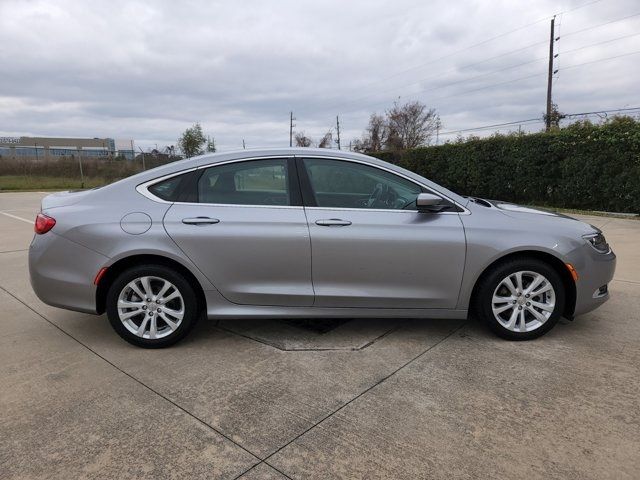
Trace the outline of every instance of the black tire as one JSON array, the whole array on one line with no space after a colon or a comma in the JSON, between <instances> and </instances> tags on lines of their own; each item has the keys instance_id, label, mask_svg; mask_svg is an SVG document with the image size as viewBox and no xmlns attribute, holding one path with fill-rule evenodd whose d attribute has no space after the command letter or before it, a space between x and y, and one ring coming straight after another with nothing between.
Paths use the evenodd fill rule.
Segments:
<instances>
[{"instance_id":1,"label":"black tire","mask_svg":"<svg viewBox=\"0 0 640 480\"><path fill-rule=\"evenodd\" d=\"M492 267L481 279L476 292L474 309L480 320L487 324L494 333L503 338L511 340L528 340L540 337L553 328L564 312L565 302L566 297L563 282L557 271L549 264L539 259L523 257L511 259ZM555 295L555 307L547 320L534 330L530 331L512 331L501 324L493 313L492 302L494 292L502 280L515 273L521 271L534 272L543 275L553 287ZM533 320L532 313L527 313L529 319Z\"/></svg>"},{"instance_id":2,"label":"black tire","mask_svg":"<svg viewBox=\"0 0 640 480\"><path fill-rule=\"evenodd\" d=\"M125 340L134 345L145 348L163 348L174 344L184 338L195 325L200 316L197 297L193 288L182 274L166 266L160 265L142 265L128 269L120 274L111 285L108 291L106 299L106 310L109 321L116 332ZM118 311L118 299L120 294L129 283L138 278L147 276L154 277L170 282L179 292L182 297L184 312L182 319L177 328L162 338L142 338L129 330L120 319ZM143 321L151 307L145 307L145 312L133 318L133 322ZM157 322L159 326L164 325L165 331L168 326L163 320L158 317ZM154 304L153 308L162 307Z\"/></svg>"}]
</instances>

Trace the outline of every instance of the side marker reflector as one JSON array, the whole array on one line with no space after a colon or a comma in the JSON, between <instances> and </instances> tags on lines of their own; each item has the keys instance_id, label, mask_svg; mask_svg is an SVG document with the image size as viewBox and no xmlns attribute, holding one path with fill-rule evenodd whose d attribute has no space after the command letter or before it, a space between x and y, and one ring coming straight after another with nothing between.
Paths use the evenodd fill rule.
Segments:
<instances>
[{"instance_id":1,"label":"side marker reflector","mask_svg":"<svg viewBox=\"0 0 640 480\"><path fill-rule=\"evenodd\" d=\"M107 270L107 267L104 267L100 269L96 276L94 280L94 285L98 285L102 277L103 277Z\"/></svg>"},{"instance_id":2,"label":"side marker reflector","mask_svg":"<svg viewBox=\"0 0 640 480\"><path fill-rule=\"evenodd\" d=\"M578 274L575 268L569 263L567 263L565 264L571 275L575 283L578 279Z\"/></svg>"}]
</instances>

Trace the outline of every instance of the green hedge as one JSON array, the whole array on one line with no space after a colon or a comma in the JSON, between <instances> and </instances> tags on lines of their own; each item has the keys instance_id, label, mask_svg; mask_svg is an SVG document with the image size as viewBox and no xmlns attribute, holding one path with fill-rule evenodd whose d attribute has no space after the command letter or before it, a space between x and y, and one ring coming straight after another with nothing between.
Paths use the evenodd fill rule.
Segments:
<instances>
[{"instance_id":1,"label":"green hedge","mask_svg":"<svg viewBox=\"0 0 640 480\"><path fill-rule=\"evenodd\" d=\"M520 203L591 210L640 213L640 122L628 117L617 117L598 125L587 122L577 122L554 132L519 135L497 135L483 139L474 138L463 141L399 152L381 152L372 155L406 168L461 194Z\"/></svg>"}]
</instances>

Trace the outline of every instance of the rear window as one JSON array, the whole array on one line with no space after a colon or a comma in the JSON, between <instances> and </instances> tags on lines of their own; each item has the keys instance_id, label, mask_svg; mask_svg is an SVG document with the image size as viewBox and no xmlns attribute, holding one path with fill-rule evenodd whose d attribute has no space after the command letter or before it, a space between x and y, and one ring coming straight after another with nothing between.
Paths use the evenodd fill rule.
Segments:
<instances>
[{"instance_id":1,"label":"rear window","mask_svg":"<svg viewBox=\"0 0 640 480\"><path fill-rule=\"evenodd\" d=\"M188 174L182 174L154 184L148 187L148 191L159 198L166 201L176 201L181 189L180 186L183 180Z\"/></svg>"}]
</instances>

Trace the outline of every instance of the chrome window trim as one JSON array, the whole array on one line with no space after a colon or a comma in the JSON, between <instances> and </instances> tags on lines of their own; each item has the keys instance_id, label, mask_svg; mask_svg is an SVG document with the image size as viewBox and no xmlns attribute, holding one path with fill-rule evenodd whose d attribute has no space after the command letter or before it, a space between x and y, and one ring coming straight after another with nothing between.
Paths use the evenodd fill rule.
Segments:
<instances>
[{"instance_id":1,"label":"chrome window trim","mask_svg":"<svg viewBox=\"0 0 640 480\"><path fill-rule=\"evenodd\" d=\"M328 207L303 207L309 210L332 211L362 212L380 212L406 214L414 214L421 213L419 214L459 215L466 213L456 211L454 212L420 212L417 210L391 209L378 209L362 208Z\"/></svg>"},{"instance_id":2,"label":"chrome window trim","mask_svg":"<svg viewBox=\"0 0 640 480\"><path fill-rule=\"evenodd\" d=\"M176 176L184 174L198 170L216 166L240 162L257 160L284 159L294 158L293 155L286 156L278 155L252 157L215 162L183 170L176 172L144 182L136 186L136 191L147 198L158 203L170 204L199 205L222 206L256 207L279 208L303 208L300 206L281 206L259 205L225 204L190 202L175 202L163 200L149 192L148 188L153 185Z\"/></svg>"},{"instance_id":3,"label":"chrome window trim","mask_svg":"<svg viewBox=\"0 0 640 480\"><path fill-rule=\"evenodd\" d=\"M430 186L426 185L398 172L392 170L388 168L357 159L349 159L342 157L333 157L316 154L304 155L296 154L294 158L312 158L350 162L361 164L382 170L405 179L430 191L444 198L463 211L457 212L432 212L435 214L445 214L468 215L471 213L468 209L451 198ZM355 211L369 211L392 212L418 213L418 210L388 209L347 208L315 207L305 207L312 209L334 210Z\"/></svg>"},{"instance_id":4,"label":"chrome window trim","mask_svg":"<svg viewBox=\"0 0 640 480\"><path fill-rule=\"evenodd\" d=\"M142 183L136 186L136 191L145 197L149 199L158 203L170 204L177 203L162 199L154 195L148 191L148 187L149 187L155 184L171 178L197 170L197 167L193 167L188 169L176 172L159 177L153 179Z\"/></svg>"},{"instance_id":5,"label":"chrome window trim","mask_svg":"<svg viewBox=\"0 0 640 480\"><path fill-rule=\"evenodd\" d=\"M455 212L434 212L430 214L447 215L471 215L470 210L434 188L393 170L363 160L314 154L304 155L296 154L286 156L274 155L251 157L214 162L168 174L142 183L136 187L136 191L147 198L158 203L188 205L195 206L200 205L222 207L240 207L294 209L304 208L322 210L357 211L395 212L404 213L418 213L418 210L386 209L346 208L318 207L263 205L224 204L191 202L173 202L164 200L154 195L148 191L148 187L173 177L194 171L216 166L247 161L298 158L315 158L356 163L365 165L382 170L405 179L443 197L463 211Z\"/></svg>"}]
</instances>

